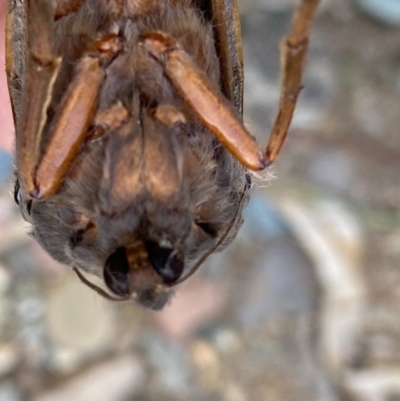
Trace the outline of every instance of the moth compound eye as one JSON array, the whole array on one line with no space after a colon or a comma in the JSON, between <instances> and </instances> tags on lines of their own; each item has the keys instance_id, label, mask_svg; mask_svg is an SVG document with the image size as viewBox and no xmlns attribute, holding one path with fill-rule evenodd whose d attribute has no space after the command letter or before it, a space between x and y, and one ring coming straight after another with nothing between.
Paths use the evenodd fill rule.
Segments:
<instances>
[{"instance_id":1,"label":"moth compound eye","mask_svg":"<svg viewBox=\"0 0 400 401\"><path fill-rule=\"evenodd\" d=\"M217 236L217 232L216 230L211 224L203 222L196 222L197 226L201 228L206 234L213 238L214 238Z\"/></svg>"},{"instance_id":2,"label":"moth compound eye","mask_svg":"<svg viewBox=\"0 0 400 401\"><path fill-rule=\"evenodd\" d=\"M112 292L120 296L126 296L130 294L129 279L129 272L130 268L129 263L127 257L125 248L119 248L110 255L106 261L103 274L105 283Z\"/></svg>"},{"instance_id":3,"label":"moth compound eye","mask_svg":"<svg viewBox=\"0 0 400 401\"><path fill-rule=\"evenodd\" d=\"M184 267L184 263L183 259L177 254L173 252L173 249L160 247L158 243L153 241L146 241L145 245L148 253L148 257L149 261L155 270L162 278L166 284L172 283L179 279L182 274Z\"/></svg>"},{"instance_id":4,"label":"moth compound eye","mask_svg":"<svg viewBox=\"0 0 400 401\"><path fill-rule=\"evenodd\" d=\"M84 234L85 234L85 230L81 229L73 233L73 234L70 238L70 243L73 248L77 246L80 242L82 242Z\"/></svg>"}]
</instances>

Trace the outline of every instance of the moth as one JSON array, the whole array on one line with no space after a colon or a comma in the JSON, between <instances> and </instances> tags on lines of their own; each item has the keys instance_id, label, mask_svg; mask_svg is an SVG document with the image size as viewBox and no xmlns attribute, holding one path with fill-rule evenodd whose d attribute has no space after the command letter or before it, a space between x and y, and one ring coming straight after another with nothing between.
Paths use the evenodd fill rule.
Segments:
<instances>
[{"instance_id":1,"label":"moth","mask_svg":"<svg viewBox=\"0 0 400 401\"><path fill-rule=\"evenodd\" d=\"M209 255L226 247L235 237L242 223L242 212L248 201L252 171L263 170L275 160L285 139L300 90L311 22L319 0L301 0L292 29L282 43L282 88L279 113L272 131L266 151L262 152L242 123L243 97L243 62L238 3L234 0L7 0L6 69L16 131L16 178L14 196L23 216L32 226L32 235L54 259L73 268L83 282L107 298L114 300L134 300L142 306L158 310L168 303L174 287L192 275ZM91 283L81 271L94 274L104 279L107 291Z\"/></svg>"}]
</instances>

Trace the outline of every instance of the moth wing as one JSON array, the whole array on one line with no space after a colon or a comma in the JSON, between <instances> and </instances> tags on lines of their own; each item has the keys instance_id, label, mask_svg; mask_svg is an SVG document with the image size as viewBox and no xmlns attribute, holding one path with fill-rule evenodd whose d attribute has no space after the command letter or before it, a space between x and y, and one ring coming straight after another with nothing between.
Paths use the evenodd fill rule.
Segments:
<instances>
[{"instance_id":1,"label":"moth wing","mask_svg":"<svg viewBox=\"0 0 400 401\"><path fill-rule=\"evenodd\" d=\"M211 0L209 5L217 44L217 51L220 59L221 77L221 88L226 97L235 104L238 111L243 114L243 88L244 82L243 61L242 42L239 9L237 0Z\"/></svg>"},{"instance_id":2,"label":"moth wing","mask_svg":"<svg viewBox=\"0 0 400 401\"><path fill-rule=\"evenodd\" d=\"M21 84L24 68L25 39L26 11L25 2L22 0L7 0L6 13L6 71L8 86L13 114L14 119L14 123L17 123L16 118L20 106L21 96Z\"/></svg>"}]
</instances>

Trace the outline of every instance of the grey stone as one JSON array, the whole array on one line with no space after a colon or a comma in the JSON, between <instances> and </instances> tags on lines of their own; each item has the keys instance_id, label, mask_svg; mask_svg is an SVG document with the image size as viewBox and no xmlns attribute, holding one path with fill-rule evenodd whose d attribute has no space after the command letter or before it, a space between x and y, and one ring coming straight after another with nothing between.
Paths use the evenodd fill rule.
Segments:
<instances>
[{"instance_id":1,"label":"grey stone","mask_svg":"<svg viewBox=\"0 0 400 401\"><path fill-rule=\"evenodd\" d=\"M71 273L70 277L64 277L53 284L47 302L46 325L54 350L54 368L64 371L73 370L88 357L107 352L113 344L114 340L115 326L112 304L99 296L90 289L86 287Z\"/></svg>"},{"instance_id":2,"label":"grey stone","mask_svg":"<svg viewBox=\"0 0 400 401\"><path fill-rule=\"evenodd\" d=\"M18 388L11 381L7 380L7 381L1 383L0 386L0 401L22 401L24 400Z\"/></svg>"},{"instance_id":3,"label":"grey stone","mask_svg":"<svg viewBox=\"0 0 400 401\"><path fill-rule=\"evenodd\" d=\"M190 364L186 354L184 344L179 341L174 341L164 337L149 333L143 343L145 347L148 359L157 376L157 390L170 396L181 397L188 393L190 389L189 384L189 380L192 374Z\"/></svg>"}]
</instances>

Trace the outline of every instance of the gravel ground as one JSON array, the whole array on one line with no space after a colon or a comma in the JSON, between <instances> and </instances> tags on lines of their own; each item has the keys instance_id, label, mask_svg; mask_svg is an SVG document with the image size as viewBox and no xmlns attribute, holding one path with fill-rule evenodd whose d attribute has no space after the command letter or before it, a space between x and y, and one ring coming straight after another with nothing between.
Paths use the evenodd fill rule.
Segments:
<instances>
[{"instance_id":1,"label":"gravel ground","mask_svg":"<svg viewBox=\"0 0 400 401\"><path fill-rule=\"evenodd\" d=\"M277 180L256 190L246 213L246 222L238 238L225 253L213 257L194 278L183 284L170 306L160 313L150 312L128 305L116 305L104 300L82 285L67 267L58 265L47 257L27 234L29 228L22 220L10 196L12 159L7 150L0 151L0 401L151 401L155 400L228 401L394 401L400 399L400 273L399 268L400 246L400 136L396 134L400 85L400 28L385 25L362 13L345 0L325 1L314 28L304 88L287 145L274 169ZM279 94L279 62L278 43L290 24L293 1L271 0L242 0L242 18L246 67L245 122L261 143L265 143L277 109ZM1 146L8 149L6 134L10 129L5 120Z\"/></svg>"}]
</instances>

